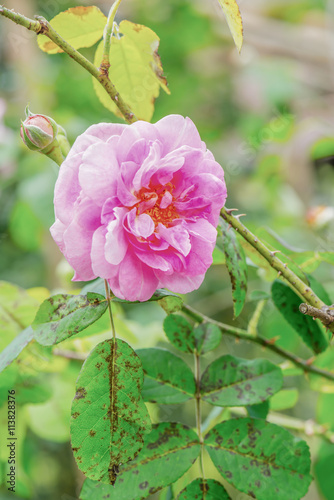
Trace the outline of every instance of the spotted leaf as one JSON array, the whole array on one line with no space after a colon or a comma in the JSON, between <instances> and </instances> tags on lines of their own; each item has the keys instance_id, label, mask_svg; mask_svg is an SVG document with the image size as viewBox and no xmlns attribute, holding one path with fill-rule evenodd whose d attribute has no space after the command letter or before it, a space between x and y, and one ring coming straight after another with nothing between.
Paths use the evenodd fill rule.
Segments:
<instances>
[{"instance_id":1,"label":"spotted leaf","mask_svg":"<svg viewBox=\"0 0 334 500\"><path fill-rule=\"evenodd\" d=\"M231 500L230 497L223 486L217 481L212 479L204 480L200 478L194 480L181 491L176 500L191 500L195 499L202 500Z\"/></svg>"},{"instance_id":2,"label":"spotted leaf","mask_svg":"<svg viewBox=\"0 0 334 500\"><path fill-rule=\"evenodd\" d=\"M53 296L45 300L41 305L32 324L34 332L34 338L41 344L47 346L56 344L80 332L93 323L103 315L107 307L107 302L102 295L88 292L87 295L73 295L61 294Z\"/></svg>"},{"instance_id":3,"label":"spotted leaf","mask_svg":"<svg viewBox=\"0 0 334 500\"><path fill-rule=\"evenodd\" d=\"M228 420L215 426L205 437L205 446L213 462L224 479L242 492L258 500L298 500L304 497L312 480L310 473L310 453L307 444L284 429L274 424L269 423L262 420L245 418Z\"/></svg>"},{"instance_id":4,"label":"spotted leaf","mask_svg":"<svg viewBox=\"0 0 334 500\"><path fill-rule=\"evenodd\" d=\"M182 424L168 422L154 425L151 433L146 436L144 447L134 460L123 465L119 469L119 474L115 487L89 480L85 480L80 496L80 500L101 500L105 499L114 500L140 500L145 498L166 486L174 482L187 471L198 457L200 449L198 438L194 431Z\"/></svg>"},{"instance_id":5,"label":"spotted leaf","mask_svg":"<svg viewBox=\"0 0 334 500\"><path fill-rule=\"evenodd\" d=\"M167 350L157 348L137 349L137 353L141 360L145 376L142 392L142 396L145 401L163 404L172 404L184 402L195 396L196 386L194 376L191 370L185 362L180 358Z\"/></svg>"},{"instance_id":6,"label":"spotted leaf","mask_svg":"<svg viewBox=\"0 0 334 500\"><path fill-rule=\"evenodd\" d=\"M261 403L280 390L283 382L283 376L280 368L268 361L263 359L249 360L240 359L229 355L226 355L219 358L209 365L204 372L201 379L201 391L203 399L216 406L237 406L252 405Z\"/></svg>"},{"instance_id":7,"label":"spotted leaf","mask_svg":"<svg viewBox=\"0 0 334 500\"><path fill-rule=\"evenodd\" d=\"M150 432L151 426L147 410L140 393L143 382L143 373L140 361L136 354L126 342L118 339L115 344L112 340L107 340L99 344L91 353L83 365L77 381L76 390L76 395L73 401L71 415L71 432L73 452L79 468L89 478L109 484L114 484L120 462L124 464L133 459L142 448L145 434Z\"/></svg>"},{"instance_id":8,"label":"spotted leaf","mask_svg":"<svg viewBox=\"0 0 334 500\"><path fill-rule=\"evenodd\" d=\"M220 223L223 235L223 247L225 255L227 268L230 276L232 287L232 294L234 309L234 316L238 317L242 311L245 302L247 291L247 265L243 249L236 236L234 231L228 225L225 221L221 220Z\"/></svg>"}]
</instances>

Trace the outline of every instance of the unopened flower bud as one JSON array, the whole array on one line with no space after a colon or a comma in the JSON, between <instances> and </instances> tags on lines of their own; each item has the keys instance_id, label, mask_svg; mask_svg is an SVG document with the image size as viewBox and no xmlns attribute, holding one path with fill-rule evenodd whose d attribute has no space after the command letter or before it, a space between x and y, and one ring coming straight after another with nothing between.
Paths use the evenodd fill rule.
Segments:
<instances>
[{"instance_id":1,"label":"unopened flower bud","mask_svg":"<svg viewBox=\"0 0 334 500\"><path fill-rule=\"evenodd\" d=\"M70 148L70 146L67 139L65 130L61 127L51 118L47 116L39 114L34 114L26 107L26 119L21 125L21 129L20 133L23 141L29 149L44 154L53 160L59 165L62 163Z\"/></svg>"},{"instance_id":2,"label":"unopened flower bud","mask_svg":"<svg viewBox=\"0 0 334 500\"><path fill-rule=\"evenodd\" d=\"M21 136L23 141L30 150L39 151L50 145L56 137L57 129L55 132L54 127L49 118L43 115L36 114L28 117L26 119L21 125Z\"/></svg>"}]
</instances>

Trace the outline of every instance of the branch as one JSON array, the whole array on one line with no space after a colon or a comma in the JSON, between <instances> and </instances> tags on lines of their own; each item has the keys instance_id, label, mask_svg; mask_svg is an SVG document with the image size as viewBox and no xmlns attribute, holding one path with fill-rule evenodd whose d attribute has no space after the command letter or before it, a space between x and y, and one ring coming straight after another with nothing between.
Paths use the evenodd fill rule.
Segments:
<instances>
[{"instance_id":1,"label":"branch","mask_svg":"<svg viewBox=\"0 0 334 500\"><path fill-rule=\"evenodd\" d=\"M320 309L310 306L304 303L303 303L299 306L299 310L302 314L311 316L314 318L316 318L320 319L322 323L326 326L327 326L331 325L334 321L334 310L330 308L334 306L326 307L328 306L326 306Z\"/></svg>"},{"instance_id":2,"label":"branch","mask_svg":"<svg viewBox=\"0 0 334 500\"><path fill-rule=\"evenodd\" d=\"M223 333L239 340L243 340L260 345L260 346L269 350L290 361L300 368L306 373L313 373L329 380L334 381L334 373L323 370L313 365L307 360L302 359L274 344L272 339L269 340L259 336L252 336L245 330L234 327L214 320L193 309L193 308L187 305L183 305L182 311L195 321L200 323L207 322L218 326Z\"/></svg>"},{"instance_id":3,"label":"branch","mask_svg":"<svg viewBox=\"0 0 334 500\"><path fill-rule=\"evenodd\" d=\"M229 210L224 207L221 211L221 215L225 221L229 223L257 252L265 258L272 268L278 271L279 275L284 277L290 284L305 300L308 304L319 310L326 306L308 285L303 282L294 272L289 269L287 264L283 263L276 255L276 253L271 251L250 231L240 222L239 218L232 215L232 210ZM328 328L334 333L334 322Z\"/></svg>"},{"instance_id":4,"label":"branch","mask_svg":"<svg viewBox=\"0 0 334 500\"><path fill-rule=\"evenodd\" d=\"M38 34L42 34L46 36L51 40L73 59L91 74L103 87L121 112L124 118L127 123L132 123L137 120L134 114L129 107L124 101L109 78L108 74L101 73L98 68L80 53L76 50L54 30L47 20L37 15L35 20L30 19L5 7L0 5L0 14L18 24Z\"/></svg>"}]
</instances>

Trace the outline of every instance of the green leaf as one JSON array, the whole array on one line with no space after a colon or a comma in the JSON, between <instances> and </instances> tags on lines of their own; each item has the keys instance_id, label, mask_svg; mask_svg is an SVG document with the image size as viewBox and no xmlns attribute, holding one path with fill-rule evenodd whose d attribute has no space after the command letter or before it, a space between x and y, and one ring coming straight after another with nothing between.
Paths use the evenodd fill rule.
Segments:
<instances>
[{"instance_id":1,"label":"green leaf","mask_svg":"<svg viewBox=\"0 0 334 500\"><path fill-rule=\"evenodd\" d=\"M213 462L224 479L242 492L259 500L299 500L305 495L312 480L310 473L310 454L307 444L292 435L284 429L263 420L246 419L233 419L216 425L205 437L205 446Z\"/></svg>"},{"instance_id":2,"label":"green leaf","mask_svg":"<svg viewBox=\"0 0 334 500\"><path fill-rule=\"evenodd\" d=\"M328 393L330 394L323 393L325 394L319 394L318 398L317 405L316 419L317 423L321 424L330 429L334 431L334 414L333 410L334 406L334 393Z\"/></svg>"},{"instance_id":3,"label":"green leaf","mask_svg":"<svg viewBox=\"0 0 334 500\"><path fill-rule=\"evenodd\" d=\"M262 359L258 359L250 361L234 357L229 355L226 355L219 358L209 365L204 372L201 379L201 392L204 400L215 406L241 406L257 404L266 400L281 388L283 381L283 376L281 370L271 362Z\"/></svg>"},{"instance_id":4,"label":"green leaf","mask_svg":"<svg viewBox=\"0 0 334 500\"><path fill-rule=\"evenodd\" d=\"M283 389L273 396L270 400L270 409L274 411L280 411L292 408L296 405L299 397L299 393L297 389Z\"/></svg>"},{"instance_id":5,"label":"green leaf","mask_svg":"<svg viewBox=\"0 0 334 500\"><path fill-rule=\"evenodd\" d=\"M17 358L22 351L28 344L33 338L34 333L31 327L28 327L17 335L13 341L0 353L0 373Z\"/></svg>"},{"instance_id":6,"label":"green leaf","mask_svg":"<svg viewBox=\"0 0 334 500\"><path fill-rule=\"evenodd\" d=\"M116 477L115 471L120 463L125 463L134 458L143 446L144 434L150 431L150 422L146 407L141 397L140 393L143 382L143 373L140 361L138 357L128 344L121 340L117 339L116 344L111 340L107 340L99 344L91 353L83 365L76 384L76 394L72 405L71 432L74 455L80 469L89 478L106 483L114 484Z\"/></svg>"},{"instance_id":7,"label":"green leaf","mask_svg":"<svg viewBox=\"0 0 334 500\"><path fill-rule=\"evenodd\" d=\"M158 303L167 314L171 314L180 311L183 305L183 299L180 297L173 294L170 294L163 297L158 300Z\"/></svg>"},{"instance_id":8,"label":"green leaf","mask_svg":"<svg viewBox=\"0 0 334 500\"><path fill-rule=\"evenodd\" d=\"M231 500L230 497L223 486L218 481L211 479L204 480L200 478L193 481L182 490L177 497L177 500L192 500L196 499L201 500Z\"/></svg>"},{"instance_id":9,"label":"green leaf","mask_svg":"<svg viewBox=\"0 0 334 500\"><path fill-rule=\"evenodd\" d=\"M192 325L182 316L175 314L169 314L165 319L163 325L164 330L167 337L171 343L181 351L188 353L193 353L195 349L195 345Z\"/></svg>"},{"instance_id":10,"label":"green leaf","mask_svg":"<svg viewBox=\"0 0 334 500\"><path fill-rule=\"evenodd\" d=\"M255 405L248 406L246 407L249 417L253 418L257 418L266 419L267 416L269 412L269 401L267 400L263 402Z\"/></svg>"},{"instance_id":11,"label":"green leaf","mask_svg":"<svg viewBox=\"0 0 334 500\"><path fill-rule=\"evenodd\" d=\"M78 6L67 10L56 15L50 22L51 25L60 36L70 43L73 48L78 49L94 45L103 35L104 28L107 22L107 18L97 6ZM53 55L64 51L59 47L45 35L39 35L37 39L39 47L45 52Z\"/></svg>"},{"instance_id":12,"label":"green leaf","mask_svg":"<svg viewBox=\"0 0 334 500\"><path fill-rule=\"evenodd\" d=\"M236 0L218 0L223 10L229 27L234 40L236 47L240 53L242 47L243 41L243 25L241 15L238 4L237 4Z\"/></svg>"},{"instance_id":13,"label":"green leaf","mask_svg":"<svg viewBox=\"0 0 334 500\"><path fill-rule=\"evenodd\" d=\"M149 348L145 349L140 349L136 351L141 361L145 376L142 392L143 401L165 404L172 404L185 402L194 396L196 389L195 379L193 373L183 360L166 350L155 348Z\"/></svg>"},{"instance_id":14,"label":"green leaf","mask_svg":"<svg viewBox=\"0 0 334 500\"><path fill-rule=\"evenodd\" d=\"M109 486L89 480L85 480L80 496L80 500L102 500L107 498L111 500L138 500L143 499L166 486L174 482L188 470L199 455L200 447L197 436L194 431L181 424L168 422L154 425L151 433L146 436L144 446L135 460L121 466L116 483L114 487Z\"/></svg>"},{"instance_id":15,"label":"green leaf","mask_svg":"<svg viewBox=\"0 0 334 500\"><path fill-rule=\"evenodd\" d=\"M333 444L323 441L320 446L318 453L318 457L314 467L315 478L321 492L323 496L320 498L324 498L326 500L333 500L334 480L333 470L334 456L334 448Z\"/></svg>"},{"instance_id":16,"label":"green leaf","mask_svg":"<svg viewBox=\"0 0 334 500\"><path fill-rule=\"evenodd\" d=\"M50 346L56 344L80 332L93 323L102 316L107 308L107 300L101 295L88 292L87 295L71 295L61 294L53 296L43 302L40 307L32 324L34 332L34 337L41 345Z\"/></svg>"},{"instance_id":17,"label":"green leaf","mask_svg":"<svg viewBox=\"0 0 334 500\"><path fill-rule=\"evenodd\" d=\"M195 344L197 353L202 355L206 353L216 349L219 345L221 341L222 337L222 333L218 326L210 323L203 322L194 329L193 333L195 340Z\"/></svg>"},{"instance_id":18,"label":"green leaf","mask_svg":"<svg viewBox=\"0 0 334 500\"><path fill-rule=\"evenodd\" d=\"M334 154L334 137L324 137L314 143L311 149L311 159L315 161L316 160L320 160L327 157L332 157Z\"/></svg>"},{"instance_id":19,"label":"green leaf","mask_svg":"<svg viewBox=\"0 0 334 500\"><path fill-rule=\"evenodd\" d=\"M226 259L226 263L228 271L229 272L232 285L232 293L234 308L234 314L235 318L239 316L242 311L245 302L247 291L247 267L244 252L234 232L225 221L221 220L220 224L223 234L223 247Z\"/></svg>"},{"instance_id":20,"label":"green leaf","mask_svg":"<svg viewBox=\"0 0 334 500\"><path fill-rule=\"evenodd\" d=\"M322 352L328 348L328 341L324 333L319 326L317 322L313 320L310 316L303 315L299 310L299 306L302 301L296 293L287 285L278 280L275 280L272 286L272 298L275 305L285 319L296 331L301 337L307 346L313 350L317 354Z\"/></svg>"},{"instance_id":21,"label":"green leaf","mask_svg":"<svg viewBox=\"0 0 334 500\"><path fill-rule=\"evenodd\" d=\"M158 97L161 87L169 94L166 80L162 75L163 71L158 52L160 38L148 27L125 20L119 24L119 34L124 35L120 37L113 36L111 40L109 77L125 101L139 119L150 121L154 111L154 101ZM118 116L122 116L117 107L104 89L94 78L93 85L98 97L103 105ZM102 60L103 48L103 42L101 42L97 49L94 60L94 65L99 66Z\"/></svg>"},{"instance_id":22,"label":"green leaf","mask_svg":"<svg viewBox=\"0 0 334 500\"><path fill-rule=\"evenodd\" d=\"M195 328L182 316L175 314L171 314L165 318L163 326L167 337L173 345L183 352L192 353L204 354L217 348L222 338L222 334L218 326L210 323L203 322Z\"/></svg>"}]
</instances>

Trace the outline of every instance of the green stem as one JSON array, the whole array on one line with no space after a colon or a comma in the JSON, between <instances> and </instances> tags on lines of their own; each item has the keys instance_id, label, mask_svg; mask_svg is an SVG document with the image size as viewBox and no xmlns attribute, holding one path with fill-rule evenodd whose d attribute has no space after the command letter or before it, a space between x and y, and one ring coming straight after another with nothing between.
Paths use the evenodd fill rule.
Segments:
<instances>
[{"instance_id":1,"label":"green stem","mask_svg":"<svg viewBox=\"0 0 334 500\"><path fill-rule=\"evenodd\" d=\"M101 73L99 69L80 53L76 50L54 30L50 24L43 17L37 16L35 21L15 12L0 5L0 14L18 24L38 34L42 34L46 36L51 40L73 59L91 74L103 87L121 112L126 122L131 123L137 121L137 119L129 107L123 100L113 84L110 80L108 75Z\"/></svg>"},{"instance_id":2,"label":"green stem","mask_svg":"<svg viewBox=\"0 0 334 500\"><path fill-rule=\"evenodd\" d=\"M107 281L108 280L104 280L105 285L106 297L108 305L109 316L110 318L111 328L113 336L114 344L115 346L116 337L116 333L115 328L112 311L111 306L111 299L109 285Z\"/></svg>"},{"instance_id":3,"label":"green stem","mask_svg":"<svg viewBox=\"0 0 334 500\"><path fill-rule=\"evenodd\" d=\"M203 481L205 481L204 458L204 442L202 432L201 402L200 379L200 358L197 352L194 355L195 369L196 391L195 399L196 419L196 423L199 440L201 446L200 459L200 465L202 477Z\"/></svg>"},{"instance_id":4,"label":"green stem","mask_svg":"<svg viewBox=\"0 0 334 500\"><path fill-rule=\"evenodd\" d=\"M110 65L109 59L111 40L113 29L113 25L116 13L120 4L122 0L116 0L110 9L104 35L104 43L102 60L99 69L101 74L108 76L108 73Z\"/></svg>"},{"instance_id":5,"label":"green stem","mask_svg":"<svg viewBox=\"0 0 334 500\"><path fill-rule=\"evenodd\" d=\"M300 358L276 345L272 340L263 338L259 336L253 337L246 331L214 320L206 316L187 305L183 305L182 311L195 321L199 323L204 322L204 321L215 325L225 334L233 337L239 340L243 340L260 345L262 347L274 352L284 358L289 360L294 364L302 369L305 373L313 373L321 376L329 380L334 381L334 373L323 370L309 363L309 361Z\"/></svg>"},{"instance_id":6,"label":"green stem","mask_svg":"<svg viewBox=\"0 0 334 500\"><path fill-rule=\"evenodd\" d=\"M257 327L261 318L261 315L267 300L260 300L257 305L255 310L248 324L247 331L249 335L256 336L258 335Z\"/></svg>"}]
</instances>

